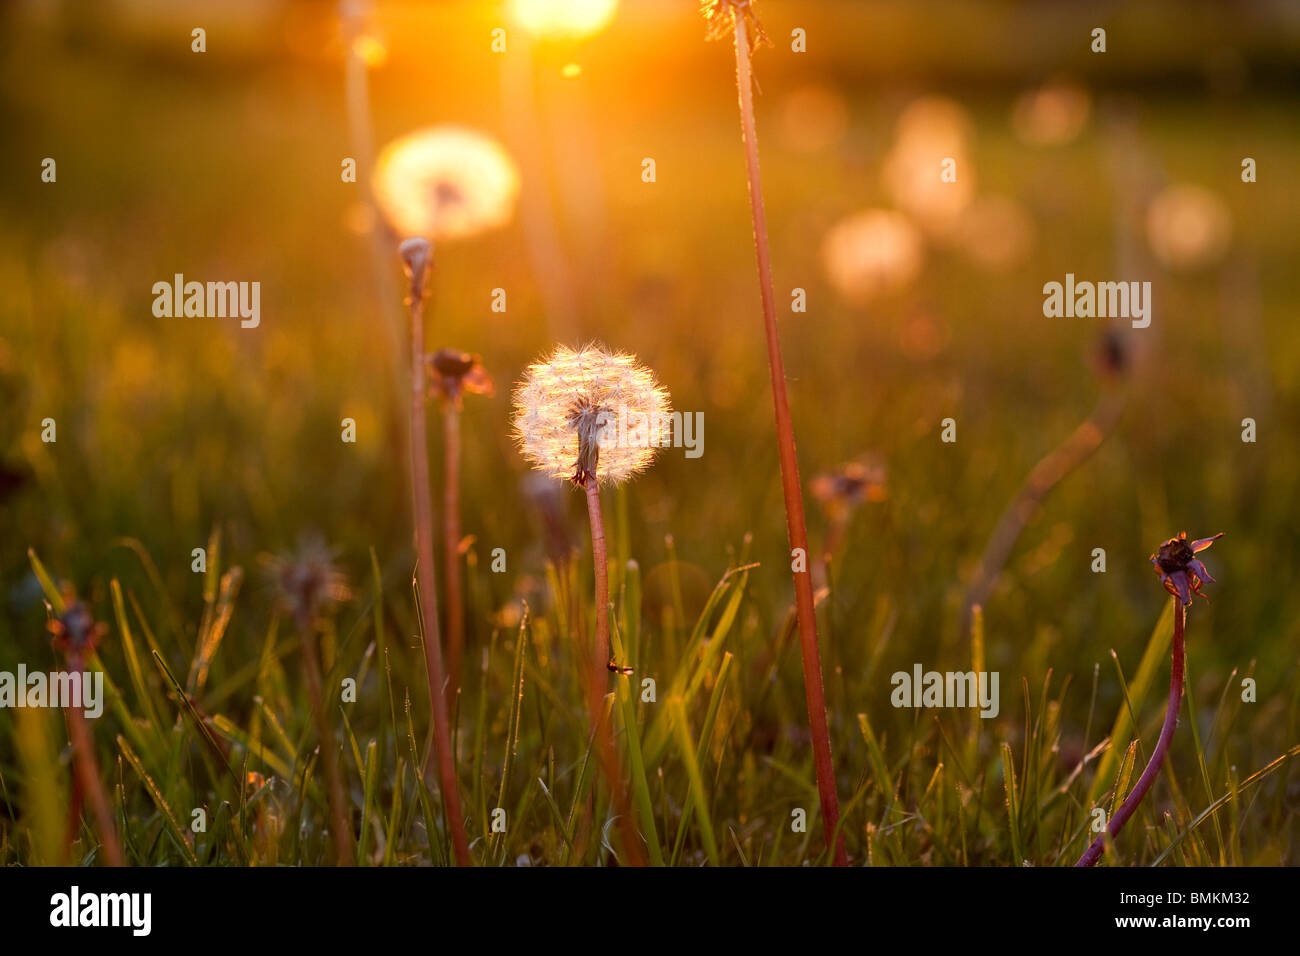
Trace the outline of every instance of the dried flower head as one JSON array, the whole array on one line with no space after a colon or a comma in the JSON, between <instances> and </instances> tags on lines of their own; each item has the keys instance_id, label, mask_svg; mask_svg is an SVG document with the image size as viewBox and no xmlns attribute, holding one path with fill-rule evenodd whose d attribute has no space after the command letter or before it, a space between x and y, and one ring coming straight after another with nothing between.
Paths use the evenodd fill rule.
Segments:
<instances>
[{"instance_id":1,"label":"dried flower head","mask_svg":"<svg viewBox=\"0 0 1300 956\"><path fill-rule=\"evenodd\" d=\"M271 558L266 564L276 590L278 602L282 609L292 614L299 627L305 629L310 627L336 604L348 600L351 595L344 576L335 566L333 552L319 536L313 535L302 538L295 552Z\"/></svg>"},{"instance_id":2,"label":"dried flower head","mask_svg":"<svg viewBox=\"0 0 1300 956\"><path fill-rule=\"evenodd\" d=\"M1166 541L1150 559L1161 579L1165 589L1179 598L1185 606L1191 604L1193 594L1201 594L1200 588L1203 583L1214 583L1215 579L1209 573L1202 561L1194 556L1207 548L1224 533L1188 542L1185 530L1178 537Z\"/></svg>"},{"instance_id":3,"label":"dried flower head","mask_svg":"<svg viewBox=\"0 0 1300 956\"><path fill-rule=\"evenodd\" d=\"M1123 378L1130 364L1130 356L1127 344L1120 330L1112 326L1105 329L1099 338L1092 355L1092 363L1099 376L1105 381L1115 381Z\"/></svg>"},{"instance_id":4,"label":"dried flower head","mask_svg":"<svg viewBox=\"0 0 1300 956\"><path fill-rule=\"evenodd\" d=\"M73 595L70 590L64 590L65 610L50 620L47 626L53 636L51 645L59 652L72 657L80 657L94 650L100 640L107 632L107 625L95 621L89 607Z\"/></svg>"},{"instance_id":5,"label":"dried flower head","mask_svg":"<svg viewBox=\"0 0 1300 956\"><path fill-rule=\"evenodd\" d=\"M859 459L844 464L830 472L816 475L810 482L810 491L823 507L828 516L834 519L845 515L864 501L877 502L885 501L888 495L885 464L878 457L865 455Z\"/></svg>"},{"instance_id":6,"label":"dried flower head","mask_svg":"<svg viewBox=\"0 0 1300 956\"><path fill-rule=\"evenodd\" d=\"M576 351L560 345L551 355L530 366L514 394L515 407L514 430L523 456L542 472L582 484L591 476L602 482L620 482L646 468L652 462L657 446L665 443L664 426L669 420L669 397L648 369L638 365L632 355L610 352L593 344Z\"/></svg>"},{"instance_id":7,"label":"dried flower head","mask_svg":"<svg viewBox=\"0 0 1300 956\"><path fill-rule=\"evenodd\" d=\"M385 217L401 235L424 235L436 241L466 237L504 225L511 217L520 182L516 167L505 150L493 140L468 128L443 126L418 131L389 143L379 155L373 181L374 197Z\"/></svg>"},{"instance_id":8,"label":"dried flower head","mask_svg":"<svg viewBox=\"0 0 1300 956\"><path fill-rule=\"evenodd\" d=\"M431 381L429 390L431 396L437 395L460 407L462 394L468 393L492 395L494 391L493 382L482 365L479 355L452 349L441 349L426 358Z\"/></svg>"}]
</instances>

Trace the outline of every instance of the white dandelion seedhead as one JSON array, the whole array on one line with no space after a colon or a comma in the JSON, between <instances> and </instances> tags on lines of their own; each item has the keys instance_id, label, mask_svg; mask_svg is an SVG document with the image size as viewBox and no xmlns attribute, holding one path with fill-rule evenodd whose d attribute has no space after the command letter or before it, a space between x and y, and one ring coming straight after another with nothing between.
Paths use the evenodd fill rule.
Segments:
<instances>
[{"instance_id":1,"label":"white dandelion seedhead","mask_svg":"<svg viewBox=\"0 0 1300 956\"><path fill-rule=\"evenodd\" d=\"M423 129L388 143L379 156L373 180L374 198L388 221L399 234L427 236L436 241L466 237L504 225L511 217L519 188L519 175L511 158L493 139L473 130L453 125Z\"/></svg>"},{"instance_id":2,"label":"white dandelion seedhead","mask_svg":"<svg viewBox=\"0 0 1300 956\"><path fill-rule=\"evenodd\" d=\"M594 344L575 350L563 346L528 368L525 378L516 388L514 430L522 455L541 471L553 477L582 483L593 475L601 482L621 482L650 466L657 448L671 440L668 392L658 385L651 371L637 364L633 355L611 352Z\"/></svg>"}]
</instances>

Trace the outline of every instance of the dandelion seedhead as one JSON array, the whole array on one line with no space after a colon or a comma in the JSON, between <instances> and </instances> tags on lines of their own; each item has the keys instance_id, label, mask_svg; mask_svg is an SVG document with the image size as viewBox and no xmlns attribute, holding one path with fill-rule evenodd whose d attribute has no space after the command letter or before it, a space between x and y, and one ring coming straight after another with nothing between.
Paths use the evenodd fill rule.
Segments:
<instances>
[{"instance_id":1,"label":"dandelion seedhead","mask_svg":"<svg viewBox=\"0 0 1300 956\"><path fill-rule=\"evenodd\" d=\"M519 187L519 175L511 158L497 142L474 130L452 126L423 129L393 141L384 148L377 161L373 182L374 197L386 219L399 234L427 236L436 241L463 238L502 226L510 220Z\"/></svg>"},{"instance_id":2,"label":"dandelion seedhead","mask_svg":"<svg viewBox=\"0 0 1300 956\"><path fill-rule=\"evenodd\" d=\"M923 266L924 246L921 232L905 214L892 210L872 209L856 213L835 224L826 235L821 250L824 268L832 284L840 294L854 304L864 304L882 294L902 289L918 277Z\"/></svg>"},{"instance_id":3,"label":"dandelion seedhead","mask_svg":"<svg viewBox=\"0 0 1300 956\"><path fill-rule=\"evenodd\" d=\"M426 358L431 382L429 389L431 396L436 395L460 407L462 395L466 393L493 395L494 384L482 365L481 356L452 349L441 349Z\"/></svg>"},{"instance_id":4,"label":"dandelion seedhead","mask_svg":"<svg viewBox=\"0 0 1300 956\"><path fill-rule=\"evenodd\" d=\"M1194 593L1205 597L1200 590L1202 583L1216 583L1197 554L1210 547L1217 538L1222 536L1222 532L1207 538L1188 541L1185 530L1176 538L1170 539L1161 545L1155 554L1151 555L1150 560L1158 573L1166 590L1178 597L1184 606L1191 605Z\"/></svg>"},{"instance_id":5,"label":"dandelion seedhead","mask_svg":"<svg viewBox=\"0 0 1300 956\"><path fill-rule=\"evenodd\" d=\"M750 53L765 44L771 44L763 29L755 11L756 0L701 0L701 12L706 21L707 29L706 38L710 40L719 39L732 35L736 14L743 15L752 34Z\"/></svg>"},{"instance_id":6,"label":"dandelion seedhead","mask_svg":"<svg viewBox=\"0 0 1300 956\"><path fill-rule=\"evenodd\" d=\"M593 344L576 351L560 345L552 354L528 368L525 379L515 390L514 430L522 454L538 469L552 476L584 484L591 476L602 482L620 482L647 468L653 459L657 445L665 440L663 423L669 420L669 396L648 369L638 365L632 355L610 352Z\"/></svg>"},{"instance_id":7,"label":"dandelion seedhead","mask_svg":"<svg viewBox=\"0 0 1300 956\"><path fill-rule=\"evenodd\" d=\"M532 35L540 37L570 38L574 39L593 35L605 27L613 17L617 9L618 0L510 0L508 7L512 19Z\"/></svg>"},{"instance_id":8,"label":"dandelion seedhead","mask_svg":"<svg viewBox=\"0 0 1300 956\"><path fill-rule=\"evenodd\" d=\"M319 536L308 536L303 539L294 553L272 557L267 563L280 606L292 615L300 628L307 629L336 605L351 598L344 575L335 567L333 552Z\"/></svg>"}]
</instances>

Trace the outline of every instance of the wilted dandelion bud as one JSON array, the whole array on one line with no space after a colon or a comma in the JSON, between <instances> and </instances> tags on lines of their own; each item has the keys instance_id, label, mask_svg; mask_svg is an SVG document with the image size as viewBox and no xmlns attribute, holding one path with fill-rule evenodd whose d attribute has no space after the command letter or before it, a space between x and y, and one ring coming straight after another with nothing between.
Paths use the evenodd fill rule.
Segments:
<instances>
[{"instance_id":1,"label":"wilted dandelion bud","mask_svg":"<svg viewBox=\"0 0 1300 956\"><path fill-rule=\"evenodd\" d=\"M583 484L592 476L601 482L620 482L646 468L653 459L656 448L671 441L669 397L650 371L638 365L632 355L609 352L592 344L578 351L560 346L551 355L529 367L524 381L515 390L515 433L522 455L545 474Z\"/></svg>"},{"instance_id":2,"label":"wilted dandelion bud","mask_svg":"<svg viewBox=\"0 0 1300 956\"><path fill-rule=\"evenodd\" d=\"M482 365L480 356L452 349L441 349L426 358L431 379L430 394L440 396L459 407L463 393L492 395L494 391L493 382Z\"/></svg>"},{"instance_id":3,"label":"wilted dandelion bud","mask_svg":"<svg viewBox=\"0 0 1300 956\"><path fill-rule=\"evenodd\" d=\"M829 517L833 519L845 516L864 501L881 502L888 498L887 473L884 461L874 455L868 454L856 460L843 464L830 472L818 474L809 483L810 492L819 502Z\"/></svg>"},{"instance_id":4,"label":"wilted dandelion bud","mask_svg":"<svg viewBox=\"0 0 1300 956\"><path fill-rule=\"evenodd\" d=\"M271 558L267 565L276 590L278 602L282 609L291 614L300 628L305 629L331 610L335 604L349 599L350 593L344 576L334 565L332 551L319 536L309 536L301 541L296 552Z\"/></svg>"},{"instance_id":5,"label":"wilted dandelion bud","mask_svg":"<svg viewBox=\"0 0 1300 956\"><path fill-rule=\"evenodd\" d=\"M89 607L83 602L75 598L70 591L65 591L65 611L50 621L48 627L53 636L52 644L56 650L69 655L80 656L93 650L100 640L107 632L107 626L95 621Z\"/></svg>"},{"instance_id":6,"label":"wilted dandelion bud","mask_svg":"<svg viewBox=\"0 0 1300 956\"><path fill-rule=\"evenodd\" d=\"M1203 583L1216 583L1204 564L1196 555L1210 547L1224 533L1220 532L1210 537L1189 541L1185 530L1177 537L1164 542L1150 559L1166 590L1179 598L1183 605L1191 605L1194 593L1206 597L1200 590Z\"/></svg>"},{"instance_id":7,"label":"wilted dandelion bud","mask_svg":"<svg viewBox=\"0 0 1300 956\"><path fill-rule=\"evenodd\" d=\"M424 280L432 261L432 247L428 240L416 237L405 240L400 245L398 250L410 283L411 295L416 300L422 297Z\"/></svg>"},{"instance_id":8,"label":"wilted dandelion bud","mask_svg":"<svg viewBox=\"0 0 1300 956\"><path fill-rule=\"evenodd\" d=\"M1092 355L1093 366L1104 381L1115 381L1123 378L1128 369L1131 359L1128 346L1121 331L1113 327L1108 327L1101 335Z\"/></svg>"},{"instance_id":9,"label":"wilted dandelion bud","mask_svg":"<svg viewBox=\"0 0 1300 956\"><path fill-rule=\"evenodd\" d=\"M511 217L520 182L514 163L501 146L483 134L464 128L448 126L424 129L395 140L383 149L377 161L372 185L376 201L386 219L399 234L428 236L436 241L466 237L504 225Z\"/></svg>"}]
</instances>

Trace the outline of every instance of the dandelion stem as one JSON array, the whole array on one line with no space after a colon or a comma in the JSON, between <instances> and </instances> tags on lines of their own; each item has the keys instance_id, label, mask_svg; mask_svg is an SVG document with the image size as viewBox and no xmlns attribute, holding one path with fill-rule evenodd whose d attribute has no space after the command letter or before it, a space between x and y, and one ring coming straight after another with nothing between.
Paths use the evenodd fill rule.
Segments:
<instances>
[{"instance_id":1,"label":"dandelion stem","mask_svg":"<svg viewBox=\"0 0 1300 956\"><path fill-rule=\"evenodd\" d=\"M770 252L760 173L753 104L748 31L745 18L749 3L733 3L734 37L741 124L746 157L747 175L774 406L790 550L804 555L805 571L793 573L807 705L826 844L831 849L833 834L838 834L839 811L829 737L811 578L807 570L808 540L786 383L777 325ZM842 836L834 836L835 865L848 865Z\"/></svg>"},{"instance_id":2,"label":"dandelion stem","mask_svg":"<svg viewBox=\"0 0 1300 956\"><path fill-rule=\"evenodd\" d=\"M316 727L320 751L326 779L327 797L335 843L336 866L353 866L352 833L346 810L343 785L329 717L325 707L322 686L322 672L313 625L309 619L299 619L298 624L301 649L311 709Z\"/></svg>"},{"instance_id":3,"label":"dandelion stem","mask_svg":"<svg viewBox=\"0 0 1300 956\"><path fill-rule=\"evenodd\" d=\"M465 626L464 618L459 545L461 537L459 506L460 458L460 410L455 400L443 402L444 458L444 553L446 588L448 645L446 694L448 710L454 710L454 703L459 690Z\"/></svg>"},{"instance_id":4,"label":"dandelion stem","mask_svg":"<svg viewBox=\"0 0 1300 956\"><path fill-rule=\"evenodd\" d=\"M590 726L611 791L622 834L627 865L641 866L645 863L627 792L624 786L613 733L613 716L607 721L603 718L608 668L610 662L608 556L598 482L594 474L587 474L582 483L586 493L592 542L595 588L596 633L589 673L589 712Z\"/></svg>"},{"instance_id":5,"label":"dandelion stem","mask_svg":"<svg viewBox=\"0 0 1300 956\"><path fill-rule=\"evenodd\" d=\"M115 830L111 808L99 774L93 751L93 739L82 711L74 706L63 709L73 751L81 791L88 798L102 845L107 864L111 867L120 867L124 865L122 854ZM83 674L83 662L78 655L70 655L68 661L69 672Z\"/></svg>"},{"instance_id":6,"label":"dandelion stem","mask_svg":"<svg viewBox=\"0 0 1300 956\"><path fill-rule=\"evenodd\" d=\"M1124 408L1125 400L1123 392L1108 392L1103 396L1090 416L1076 428L1074 432L1036 463L1000 517L980 559L975 575L968 587L962 605L960 634L969 635L974 605L984 606L1020 535L1030 519L1053 488L1088 459L1100 446L1114 429Z\"/></svg>"},{"instance_id":7,"label":"dandelion stem","mask_svg":"<svg viewBox=\"0 0 1300 956\"><path fill-rule=\"evenodd\" d=\"M1107 825L1106 832L1098 836L1079 859L1075 867L1085 867L1095 865L1104 851L1107 839L1115 838L1136 809L1152 785L1166 757L1177 723L1184 683L1184 643L1185 609L1180 597L1174 596L1175 609L1169 701L1164 722L1156 745L1145 769L1134 787Z\"/></svg>"},{"instance_id":8,"label":"dandelion stem","mask_svg":"<svg viewBox=\"0 0 1300 956\"><path fill-rule=\"evenodd\" d=\"M471 866L452 751L447 703L443 692L444 678L438 623L438 610L434 576L435 572L425 407L426 395L423 323L423 300L425 260L421 258L411 272L409 306L412 342L411 434L411 465L414 515L417 549L417 576L421 605L427 674L440 782L451 835L458 865ZM425 775L429 768L426 756Z\"/></svg>"}]
</instances>

